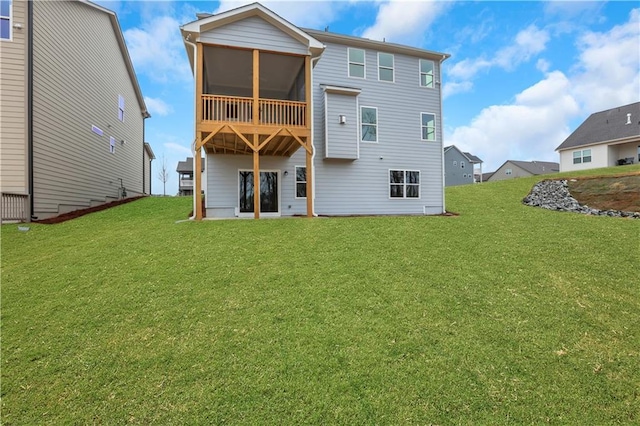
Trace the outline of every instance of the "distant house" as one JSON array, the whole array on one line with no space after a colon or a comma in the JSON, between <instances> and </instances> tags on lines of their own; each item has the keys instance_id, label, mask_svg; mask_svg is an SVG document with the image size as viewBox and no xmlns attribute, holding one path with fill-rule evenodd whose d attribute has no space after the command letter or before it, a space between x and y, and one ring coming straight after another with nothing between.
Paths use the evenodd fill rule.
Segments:
<instances>
[{"instance_id":1,"label":"distant house","mask_svg":"<svg viewBox=\"0 0 640 426\"><path fill-rule=\"evenodd\" d=\"M560 171L580 170L613 166L640 162L640 102L630 104L591 114L556 150L560 156Z\"/></svg>"},{"instance_id":2,"label":"distant house","mask_svg":"<svg viewBox=\"0 0 640 426\"><path fill-rule=\"evenodd\" d=\"M116 15L110 10L86 1L42 1L2 0L0 42L0 182L2 196L2 220L41 219L127 197L145 194L150 186L150 162L153 158L152 150L144 145L144 121L149 115L125 43Z\"/></svg>"},{"instance_id":3,"label":"distant house","mask_svg":"<svg viewBox=\"0 0 640 426\"><path fill-rule=\"evenodd\" d=\"M188 196L193 195L194 185L194 157L187 157L186 161L179 161L176 170L178 174L178 181L179 187L178 196ZM204 161L201 167L204 172Z\"/></svg>"},{"instance_id":4,"label":"distant house","mask_svg":"<svg viewBox=\"0 0 640 426\"><path fill-rule=\"evenodd\" d=\"M494 172L487 172L481 174L476 177L476 181L481 182L485 182L489 181Z\"/></svg>"},{"instance_id":5,"label":"distant house","mask_svg":"<svg viewBox=\"0 0 640 426\"><path fill-rule=\"evenodd\" d=\"M559 164L554 162L530 161L522 161L508 160L501 166L489 177L488 181L495 181L511 179L521 177L525 177L559 172Z\"/></svg>"},{"instance_id":6,"label":"distant house","mask_svg":"<svg viewBox=\"0 0 640 426\"><path fill-rule=\"evenodd\" d=\"M444 147L445 181L445 186L451 186L469 184L474 183L474 178L476 165L480 165L480 175L482 162L478 157L466 152L460 150L454 145Z\"/></svg>"},{"instance_id":7,"label":"distant house","mask_svg":"<svg viewBox=\"0 0 640 426\"><path fill-rule=\"evenodd\" d=\"M441 64L449 55L415 47L296 27L260 4L254 3L213 15L197 14L198 19L180 27L186 50L195 79L195 162L199 164L204 150L206 192L205 205L206 217L263 216L389 214L440 214L444 212L441 88ZM195 197L195 219L201 219L201 197ZM194 177L194 192L199 192L202 182L198 173Z\"/></svg>"}]
</instances>

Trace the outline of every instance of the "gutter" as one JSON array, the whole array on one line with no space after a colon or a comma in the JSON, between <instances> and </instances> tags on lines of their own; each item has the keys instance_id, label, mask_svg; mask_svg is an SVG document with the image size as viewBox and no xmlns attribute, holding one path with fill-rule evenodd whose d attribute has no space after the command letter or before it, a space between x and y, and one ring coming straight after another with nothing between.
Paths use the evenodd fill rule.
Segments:
<instances>
[{"instance_id":1,"label":"gutter","mask_svg":"<svg viewBox=\"0 0 640 426\"><path fill-rule=\"evenodd\" d=\"M29 205L29 220L38 220L34 213L34 186L33 163L33 75L33 2L29 1L27 4L27 22L28 20L27 40L28 49L27 56L27 100L28 104L27 109L27 139L28 183Z\"/></svg>"},{"instance_id":2,"label":"gutter","mask_svg":"<svg viewBox=\"0 0 640 426\"><path fill-rule=\"evenodd\" d=\"M320 55L316 57L311 59L311 68L310 72L311 76L311 87L310 114L312 122L312 129L310 137L312 150L312 169L311 173L312 177L313 194L312 201L312 217L319 217L315 211L316 184L315 167L315 160L316 152L314 142L314 133L315 131L313 127L314 115L314 107L313 90L314 86L313 81L313 72L314 64L320 59Z\"/></svg>"},{"instance_id":3,"label":"gutter","mask_svg":"<svg viewBox=\"0 0 640 426\"><path fill-rule=\"evenodd\" d=\"M444 148L444 121L443 117L442 86L442 63L449 57L444 53L439 61L440 66L439 69L439 75L440 79L439 83L439 100L440 104L441 132L442 133L441 142L442 147L440 151L442 160L442 214L446 213L445 194L445 171Z\"/></svg>"}]
</instances>

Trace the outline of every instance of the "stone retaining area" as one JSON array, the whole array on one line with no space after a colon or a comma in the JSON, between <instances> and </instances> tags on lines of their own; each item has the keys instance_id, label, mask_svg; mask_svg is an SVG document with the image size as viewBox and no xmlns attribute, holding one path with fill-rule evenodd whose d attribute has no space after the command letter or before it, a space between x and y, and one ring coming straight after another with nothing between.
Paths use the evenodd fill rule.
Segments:
<instances>
[{"instance_id":1,"label":"stone retaining area","mask_svg":"<svg viewBox=\"0 0 640 426\"><path fill-rule=\"evenodd\" d=\"M539 207L551 210L572 212L593 215L615 217L623 217L640 219L640 213L612 210L598 210L581 204L574 198L571 195L568 187L567 180L544 180L534 185L530 193L523 200L524 205Z\"/></svg>"}]
</instances>

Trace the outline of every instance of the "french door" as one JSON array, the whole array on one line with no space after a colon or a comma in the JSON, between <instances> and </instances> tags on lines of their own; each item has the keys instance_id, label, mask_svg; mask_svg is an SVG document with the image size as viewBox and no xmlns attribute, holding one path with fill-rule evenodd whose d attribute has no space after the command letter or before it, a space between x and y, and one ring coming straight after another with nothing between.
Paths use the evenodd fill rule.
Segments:
<instances>
[{"instance_id":1,"label":"french door","mask_svg":"<svg viewBox=\"0 0 640 426\"><path fill-rule=\"evenodd\" d=\"M265 213L274 215L278 215L280 211L278 180L279 171L260 171L260 214ZM253 171L243 170L239 170L239 213L254 213L254 175Z\"/></svg>"}]
</instances>

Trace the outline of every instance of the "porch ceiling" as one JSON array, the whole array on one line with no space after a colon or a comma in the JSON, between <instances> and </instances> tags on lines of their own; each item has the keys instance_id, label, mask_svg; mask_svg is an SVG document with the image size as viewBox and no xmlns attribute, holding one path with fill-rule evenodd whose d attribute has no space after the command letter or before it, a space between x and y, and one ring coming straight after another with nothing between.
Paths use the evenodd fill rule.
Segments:
<instances>
[{"instance_id":1,"label":"porch ceiling","mask_svg":"<svg viewBox=\"0 0 640 426\"><path fill-rule=\"evenodd\" d=\"M253 150L237 135L233 133L225 133L221 132L214 137L204 146L207 152L213 154L225 154L248 155L253 154ZM280 135L272 138L260 151L260 155L288 157L295 153L301 146L294 137L287 135ZM270 136L266 135L260 135L259 140L260 144ZM251 136L247 135L250 141ZM304 141L307 138L300 138Z\"/></svg>"}]
</instances>

